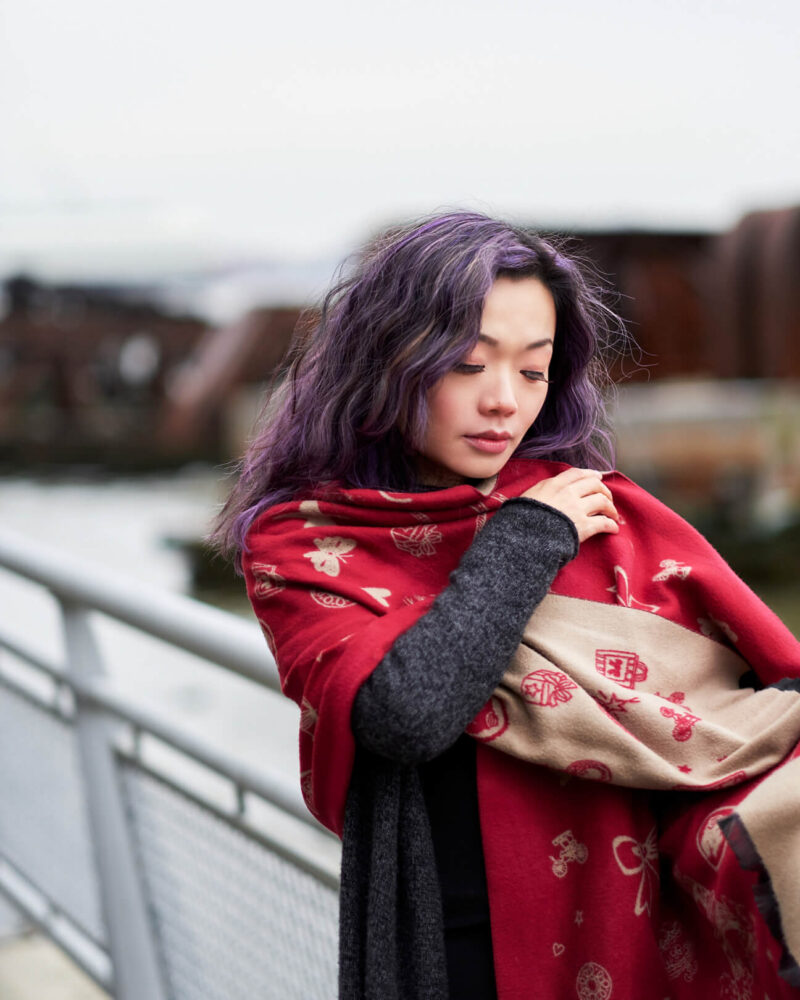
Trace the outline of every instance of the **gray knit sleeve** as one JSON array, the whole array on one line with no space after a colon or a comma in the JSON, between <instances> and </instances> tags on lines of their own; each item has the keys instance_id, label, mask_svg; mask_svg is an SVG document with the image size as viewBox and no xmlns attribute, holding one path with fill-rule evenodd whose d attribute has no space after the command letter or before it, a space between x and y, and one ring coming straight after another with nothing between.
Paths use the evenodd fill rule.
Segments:
<instances>
[{"instance_id":1,"label":"gray knit sleeve","mask_svg":"<svg viewBox=\"0 0 800 1000\"><path fill-rule=\"evenodd\" d=\"M530 498L513 498L502 505L472 542L446 587L423 616L396 641L360 689L354 703L351 719L356 742L373 752L402 763L417 763L436 757L454 743L494 690L518 645L528 618L547 592L558 570L577 554L579 541L574 524L564 513Z\"/></svg>"}]
</instances>

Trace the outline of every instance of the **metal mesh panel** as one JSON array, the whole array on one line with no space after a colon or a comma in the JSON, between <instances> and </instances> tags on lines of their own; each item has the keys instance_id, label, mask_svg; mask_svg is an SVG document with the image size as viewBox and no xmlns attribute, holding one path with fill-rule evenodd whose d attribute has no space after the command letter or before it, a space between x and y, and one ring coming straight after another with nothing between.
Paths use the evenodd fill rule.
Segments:
<instances>
[{"instance_id":1,"label":"metal mesh panel","mask_svg":"<svg viewBox=\"0 0 800 1000\"><path fill-rule=\"evenodd\" d=\"M97 941L103 944L106 940L99 900L99 888L91 852L90 832L82 788L74 732L70 725L0 684L0 853Z\"/></svg>"},{"instance_id":2,"label":"metal mesh panel","mask_svg":"<svg viewBox=\"0 0 800 1000\"><path fill-rule=\"evenodd\" d=\"M154 912L172 1000L326 1000L336 995L338 901L336 892L208 808L183 795L128 760L121 761L122 774L149 902Z\"/></svg>"}]
</instances>

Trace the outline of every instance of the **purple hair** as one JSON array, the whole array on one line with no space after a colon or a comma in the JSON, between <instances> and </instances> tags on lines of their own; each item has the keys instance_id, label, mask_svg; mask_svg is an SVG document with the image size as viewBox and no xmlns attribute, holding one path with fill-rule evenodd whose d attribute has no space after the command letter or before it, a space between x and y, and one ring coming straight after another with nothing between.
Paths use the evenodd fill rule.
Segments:
<instances>
[{"instance_id":1,"label":"purple hair","mask_svg":"<svg viewBox=\"0 0 800 1000\"><path fill-rule=\"evenodd\" d=\"M566 256L555 242L478 213L458 212L431 217L385 233L364 248L328 291L314 323L301 317L288 356L284 379L266 403L259 430L241 464L239 478L217 520L210 540L226 555L239 560L250 524L266 508L285 501L323 481L339 479L353 486L407 491L419 486L414 456L425 434L427 392L476 345L485 296L498 276L538 278L549 288L555 302L557 321L550 389L541 412L515 452L515 457L547 458L584 466L609 467L613 450L600 389L608 380L602 354L626 336L620 320L602 300L604 290L586 265Z\"/></svg>"}]
</instances>

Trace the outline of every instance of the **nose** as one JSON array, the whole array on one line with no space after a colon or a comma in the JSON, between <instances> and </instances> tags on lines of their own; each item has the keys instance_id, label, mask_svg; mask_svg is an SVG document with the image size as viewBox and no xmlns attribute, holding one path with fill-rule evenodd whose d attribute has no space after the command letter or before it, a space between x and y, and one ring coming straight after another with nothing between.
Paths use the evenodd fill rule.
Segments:
<instances>
[{"instance_id":1,"label":"nose","mask_svg":"<svg viewBox=\"0 0 800 1000\"><path fill-rule=\"evenodd\" d=\"M510 376L504 373L497 372L494 377L486 380L482 388L480 403L481 411L488 414L500 414L506 416L512 415L519 409Z\"/></svg>"}]
</instances>

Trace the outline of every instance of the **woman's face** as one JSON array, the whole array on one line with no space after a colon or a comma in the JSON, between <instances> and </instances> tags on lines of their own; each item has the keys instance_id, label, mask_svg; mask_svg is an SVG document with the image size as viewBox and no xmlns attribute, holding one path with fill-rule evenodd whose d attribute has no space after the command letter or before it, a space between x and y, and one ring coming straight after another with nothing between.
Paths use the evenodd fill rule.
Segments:
<instances>
[{"instance_id":1,"label":"woman's face","mask_svg":"<svg viewBox=\"0 0 800 1000\"><path fill-rule=\"evenodd\" d=\"M490 288L484 302L478 343L456 368L444 376L430 391L428 397L428 422L418 464L422 481L432 485L454 485L468 478L484 479L495 475L506 463L542 409L548 389L546 381L553 350L556 322L556 309L551 293L539 279L530 277L518 279L499 277Z\"/></svg>"}]
</instances>

